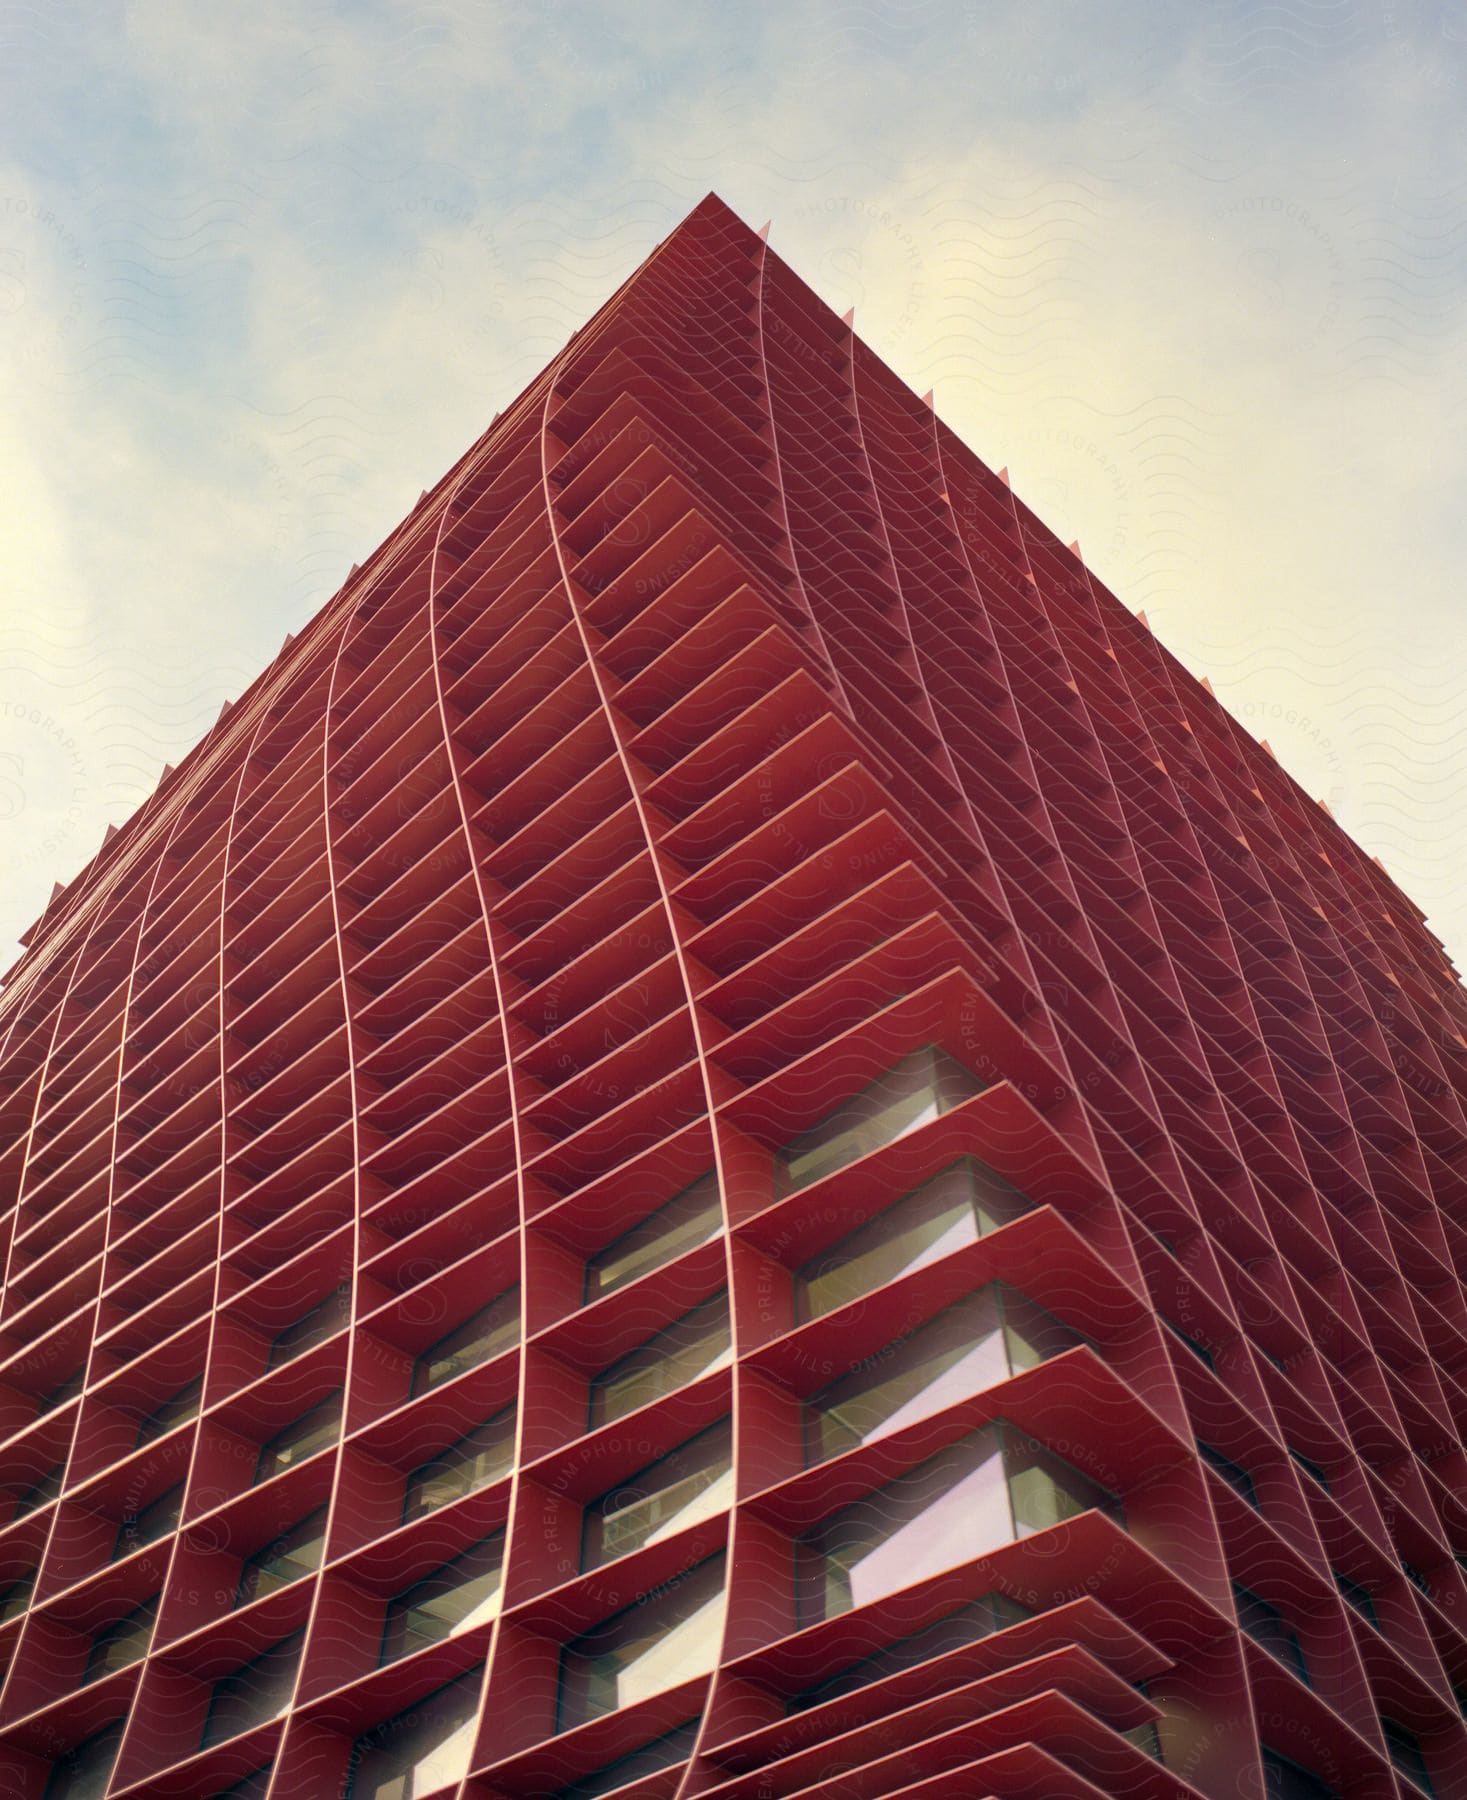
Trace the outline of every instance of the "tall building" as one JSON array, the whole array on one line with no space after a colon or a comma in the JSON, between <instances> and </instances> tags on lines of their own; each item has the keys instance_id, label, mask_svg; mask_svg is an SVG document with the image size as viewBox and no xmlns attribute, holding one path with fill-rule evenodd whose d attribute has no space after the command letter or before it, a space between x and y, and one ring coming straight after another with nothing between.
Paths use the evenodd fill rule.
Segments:
<instances>
[{"instance_id":1,"label":"tall building","mask_svg":"<svg viewBox=\"0 0 1467 1800\"><path fill-rule=\"evenodd\" d=\"M1404 896L1017 498L721 202L710 196L661 245L46 909L0 1001L4 1282L0 1316L0 1766L6 1795L391 1800L699 1799L1402 1800L1467 1796L1467 1352L1463 994Z\"/></svg>"}]
</instances>

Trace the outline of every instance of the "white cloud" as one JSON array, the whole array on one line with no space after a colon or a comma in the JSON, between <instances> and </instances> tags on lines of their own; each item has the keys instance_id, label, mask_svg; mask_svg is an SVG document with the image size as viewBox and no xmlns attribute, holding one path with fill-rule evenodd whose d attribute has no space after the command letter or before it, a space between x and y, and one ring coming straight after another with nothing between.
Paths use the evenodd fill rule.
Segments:
<instances>
[{"instance_id":1,"label":"white cloud","mask_svg":"<svg viewBox=\"0 0 1467 1800\"><path fill-rule=\"evenodd\" d=\"M939 409L1108 580L1393 870L1451 941L1467 945L1467 915L1447 853L1460 828L1467 652L1454 619L1461 553L1462 263L1467 254L1459 47L1434 28L1393 38L1368 0L1304 10L1282 34L1272 11L1224 7L1179 20L1163 6L1100 14L1079 5L836 4L788 10L692 6L271 5L233 16L139 0L119 31L77 16L53 25L39 90L17 114L39 147L5 187L31 210L0 215L0 390L12 418L0 638L17 693L60 721L81 765L0 717L0 755L26 758L18 793L0 761L0 825L13 849L4 927L20 929L216 713L702 192L712 185L756 224L773 214L775 245L918 390L936 385ZM76 82L88 92L79 128L57 139L49 114Z\"/></svg>"}]
</instances>

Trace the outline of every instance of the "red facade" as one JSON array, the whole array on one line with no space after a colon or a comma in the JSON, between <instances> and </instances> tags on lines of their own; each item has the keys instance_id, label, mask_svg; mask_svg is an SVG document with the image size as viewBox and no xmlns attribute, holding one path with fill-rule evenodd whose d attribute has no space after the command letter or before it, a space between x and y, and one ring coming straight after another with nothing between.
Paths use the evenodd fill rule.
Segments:
<instances>
[{"instance_id":1,"label":"red facade","mask_svg":"<svg viewBox=\"0 0 1467 1800\"><path fill-rule=\"evenodd\" d=\"M490 1800L553 1796L1014 1800L1467 1797L1467 1351L1463 998L1441 949L1399 891L1013 495L736 217L711 196L665 241L48 907L0 999L0 1666L0 1765L6 1795Z\"/></svg>"}]
</instances>

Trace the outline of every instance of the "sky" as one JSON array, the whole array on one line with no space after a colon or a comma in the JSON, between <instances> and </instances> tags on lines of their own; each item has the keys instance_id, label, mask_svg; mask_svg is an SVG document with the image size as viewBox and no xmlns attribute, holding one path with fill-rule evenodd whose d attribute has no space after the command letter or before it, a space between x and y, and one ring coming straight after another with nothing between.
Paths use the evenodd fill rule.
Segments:
<instances>
[{"instance_id":1,"label":"sky","mask_svg":"<svg viewBox=\"0 0 1467 1800\"><path fill-rule=\"evenodd\" d=\"M1467 13L1456 0L1111 0L834 0L377 3L18 0L0 12L0 969L58 881L67 882L367 553L703 194L714 188L772 244L954 427L1153 629L1405 889L1460 963L1467 952L1467 613L1461 573L1467 546Z\"/></svg>"}]
</instances>

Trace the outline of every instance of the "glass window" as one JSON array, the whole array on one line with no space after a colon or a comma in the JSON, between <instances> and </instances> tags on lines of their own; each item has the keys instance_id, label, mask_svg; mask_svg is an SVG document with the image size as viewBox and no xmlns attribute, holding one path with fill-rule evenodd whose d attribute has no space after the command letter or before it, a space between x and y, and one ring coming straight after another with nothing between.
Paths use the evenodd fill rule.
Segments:
<instances>
[{"instance_id":1,"label":"glass window","mask_svg":"<svg viewBox=\"0 0 1467 1800\"><path fill-rule=\"evenodd\" d=\"M1290 1669L1309 1685L1308 1670L1298 1637L1278 1610L1245 1587L1234 1582L1233 1593L1240 1627L1248 1635Z\"/></svg>"},{"instance_id":2,"label":"glass window","mask_svg":"<svg viewBox=\"0 0 1467 1800\"><path fill-rule=\"evenodd\" d=\"M1124 1738L1148 1756L1159 1762L1164 1761L1158 1728L1155 1721L1146 1721L1141 1724L1127 1729L1121 1733Z\"/></svg>"},{"instance_id":3,"label":"glass window","mask_svg":"<svg viewBox=\"0 0 1467 1800\"><path fill-rule=\"evenodd\" d=\"M37 1510L58 1496L62 1488L65 1466L64 1458L54 1466L27 1489L18 1494L13 1518L17 1520Z\"/></svg>"},{"instance_id":4,"label":"glass window","mask_svg":"<svg viewBox=\"0 0 1467 1800\"><path fill-rule=\"evenodd\" d=\"M727 1295L722 1290L598 1374L590 1385L590 1425L606 1424L686 1384L726 1362L731 1350Z\"/></svg>"},{"instance_id":5,"label":"glass window","mask_svg":"<svg viewBox=\"0 0 1467 1800\"><path fill-rule=\"evenodd\" d=\"M941 1051L931 1046L913 1053L783 1148L777 1162L778 1190L786 1194L806 1186L913 1131L980 1092L988 1085Z\"/></svg>"},{"instance_id":6,"label":"glass window","mask_svg":"<svg viewBox=\"0 0 1467 1800\"><path fill-rule=\"evenodd\" d=\"M982 1639L1032 1615L1028 1608L997 1593L982 1597L923 1628L893 1641L872 1655L853 1662L815 1686L802 1691L787 1701L787 1711L805 1711L860 1689L872 1683Z\"/></svg>"},{"instance_id":7,"label":"glass window","mask_svg":"<svg viewBox=\"0 0 1467 1800\"><path fill-rule=\"evenodd\" d=\"M1262 1762L1266 1800L1339 1800L1339 1796L1321 1780L1288 1758L1265 1747L1262 1751Z\"/></svg>"},{"instance_id":8,"label":"glass window","mask_svg":"<svg viewBox=\"0 0 1467 1800\"><path fill-rule=\"evenodd\" d=\"M161 1403L141 1422L134 1447L139 1447L158 1438L195 1417L198 1412L202 1393L202 1376L190 1381Z\"/></svg>"},{"instance_id":9,"label":"glass window","mask_svg":"<svg viewBox=\"0 0 1467 1800\"><path fill-rule=\"evenodd\" d=\"M434 1344L418 1360L414 1368L412 1390L414 1395L421 1394L487 1361L518 1343L520 1336L520 1290L516 1285L480 1309Z\"/></svg>"},{"instance_id":10,"label":"glass window","mask_svg":"<svg viewBox=\"0 0 1467 1800\"><path fill-rule=\"evenodd\" d=\"M996 1282L1003 1321L1004 1344L1011 1370L1016 1375L1087 1341L1084 1336L1026 1295L1006 1284Z\"/></svg>"},{"instance_id":11,"label":"glass window","mask_svg":"<svg viewBox=\"0 0 1467 1800\"><path fill-rule=\"evenodd\" d=\"M1302 1469L1326 1492L1330 1492L1330 1483L1326 1472L1321 1465L1301 1453L1290 1449L1289 1454L1296 1464Z\"/></svg>"},{"instance_id":12,"label":"glass window","mask_svg":"<svg viewBox=\"0 0 1467 1800\"><path fill-rule=\"evenodd\" d=\"M44 1794L44 1800L101 1800L107 1789L126 1722L125 1717L77 1745L54 1763Z\"/></svg>"},{"instance_id":13,"label":"glass window","mask_svg":"<svg viewBox=\"0 0 1467 1800\"><path fill-rule=\"evenodd\" d=\"M1372 1597L1367 1589L1337 1571L1332 1572L1337 1589L1346 1602L1375 1629L1379 1630L1379 1624Z\"/></svg>"},{"instance_id":14,"label":"glass window","mask_svg":"<svg viewBox=\"0 0 1467 1800\"><path fill-rule=\"evenodd\" d=\"M848 1611L1012 1541L1097 1508L1119 1517L1119 1503L1076 1469L1021 1434L1000 1424L972 1433L923 1462L899 1479L836 1512L795 1543L797 1617L804 1626Z\"/></svg>"},{"instance_id":15,"label":"glass window","mask_svg":"<svg viewBox=\"0 0 1467 1800\"><path fill-rule=\"evenodd\" d=\"M590 1569L726 1509L733 1497L731 1422L727 1418L615 1486L584 1510L582 1568Z\"/></svg>"},{"instance_id":16,"label":"glass window","mask_svg":"<svg viewBox=\"0 0 1467 1800\"><path fill-rule=\"evenodd\" d=\"M353 1746L344 1800L414 1800L441 1787L458 1783L466 1773L477 1729L483 1668L478 1666L359 1737Z\"/></svg>"},{"instance_id":17,"label":"glass window","mask_svg":"<svg viewBox=\"0 0 1467 1800\"><path fill-rule=\"evenodd\" d=\"M351 1300L350 1284L342 1284L328 1293L324 1298L307 1312L275 1335L271 1343L267 1365L271 1369L282 1365L346 1328L350 1324Z\"/></svg>"},{"instance_id":18,"label":"glass window","mask_svg":"<svg viewBox=\"0 0 1467 1800\"><path fill-rule=\"evenodd\" d=\"M696 1742L700 1721L695 1717L683 1725L556 1793L552 1800L598 1800L638 1779L672 1767L690 1756Z\"/></svg>"},{"instance_id":19,"label":"glass window","mask_svg":"<svg viewBox=\"0 0 1467 1800\"><path fill-rule=\"evenodd\" d=\"M262 1445L255 1473L256 1483L266 1480L286 1469L296 1466L337 1442L339 1436L342 1393L338 1388Z\"/></svg>"},{"instance_id":20,"label":"glass window","mask_svg":"<svg viewBox=\"0 0 1467 1800\"><path fill-rule=\"evenodd\" d=\"M938 1452L900 1480L841 1509L795 1543L797 1617L801 1626L832 1617L947 1568L961 1564L1014 1538L1013 1522L1005 1484L1000 1432L990 1427Z\"/></svg>"},{"instance_id":21,"label":"glass window","mask_svg":"<svg viewBox=\"0 0 1467 1800\"><path fill-rule=\"evenodd\" d=\"M948 1255L1031 1208L1031 1202L1000 1177L972 1159L963 1159L945 1168L920 1187L898 1199L798 1270L796 1277L797 1312L802 1321L818 1317L905 1274Z\"/></svg>"},{"instance_id":22,"label":"glass window","mask_svg":"<svg viewBox=\"0 0 1467 1800\"><path fill-rule=\"evenodd\" d=\"M1142 1752L1160 1763L1165 1763L1158 1723L1154 1719L1122 1731L1120 1735ZM1149 1684L1144 1680L1135 1684L1138 1693L1150 1701Z\"/></svg>"},{"instance_id":23,"label":"glass window","mask_svg":"<svg viewBox=\"0 0 1467 1800\"><path fill-rule=\"evenodd\" d=\"M1212 1469L1256 1511L1262 1511L1251 1476L1242 1466L1232 1461L1207 1443L1197 1439L1197 1448L1199 1456L1205 1465Z\"/></svg>"},{"instance_id":24,"label":"glass window","mask_svg":"<svg viewBox=\"0 0 1467 1800\"><path fill-rule=\"evenodd\" d=\"M1018 1432L1005 1433L1005 1464L1013 1513L1015 1538L1022 1538L1074 1518L1092 1509L1120 1519L1121 1511L1116 1498L1064 1460Z\"/></svg>"},{"instance_id":25,"label":"glass window","mask_svg":"<svg viewBox=\"0 0 1467 1800\"><path fill-rule=\"evenodd\" d=\"M711 1170L589 1259L586 1268L586 1300L592 1300L612 1291L722 1233L723 1215L717 1172Z\"/></svg>"},{"instance_id":26,"label":"glass window","mask_svg":"<svg viewBox=\"0 0 1467 1800\"><path fill-rule=\"evenodd\" d=\"M878 1352L806 1401L807 1456L815 1462L932 1414L1082 1341L1079 1335L1024 1296L995 1282L942 1312L924 1325Z\"/></svg>"},{"instance_id":27,"label":"glass window","mask_svg":"<svg viewBox=\"0 0 1467 1800\"><path fill-rule=\"evenodd\" d=\"M184 1483L179 1483L140 1509L136 1515L124 1515L114 1547L114 1561L124 1557L166 1536L176 1528L181 1512L184 1493Z\"/></svg>"},{"instance_id":28,"label":"glass window","mask_svg":"<svg viewBox=\"0 0 1467 1800\"><path fill-rule=\"evenodd\" d=\"M717 1658L723 1616L724 1556L720 1552L570 1643L562 1653L559 1730L563 1731L623 1707L711 1669Z\"/></svg>"},{"instance_id":29,"label":"glass window","mask_svg":"<svg viewBox=\"0 0 1467 1800\"><path fill-rule=\"evenodd\" d=\"M428 1462L413 1470L407 1478L403 1521L422 1516L468 1494L507 1473L514 1461L515 1409L512 1405L453 1443Z\"/></svg>"},{"instance_id":30,"label":"glass window","mask_svg":"<svg viewBox=\"0 0 1467 1800\"><path fill-rule=\"evenodd\" d=\"M254 1728L285 1710L292 1697L304 1632L298 1630L214 1685L200 1747L212 1746Z\"/></svg>"},{"instance_id":31,"label":"glass window","mask_svg":"<svg viewBox=\"0 0 1467 1800\"><path fill-rule=\"evenodd\" d=\"M1199 1341L1184 1331L1163 1314L1158 1314L1162 1325L1186 1348L1211 1371L1216 1372L1216 1362L1211 1352Z\"/></svg>"},{"instance_id":32,"label":"glass window","mask_svg":"<svg viewBox=\"0 0 1467 1800\"><path fill-rule=\"evenodd\" d=\"M1143 1226L1160 1246L1173 1258L1178 1258L1179 1254L1177 1247L1172 1238L1160 1230L1142 1221Z\"/></svg>"},{"instance_id":33,"label":"glass window","mask_svg":"<svg viewBox=\"0 0 1467 1800\"><path fill-rule=\"evenodd\" d=\"M71 1372L60 1380L57 1385L38 1399L38 1417L56 1409L82 1392L86 1373L85 1362L78 1364Z\"/></svg>"},{"instance_id":34,"label":"glass window","mask_svg":"<svg viewBox=\"0 0 1467 1800\"><path fill-rule=\"evenodd\" d=\"M33 1568L0 1589L0 1623L7 1622L19 1616L27 1610L34 1587L36 1572Z\"/></svg>"},{"instance_id":35,"label":"glass window","mask_svg":"<svg viewBox=\"0 0 1467 1800\"><path fill-rule=\"evenodd\" d=\"M1386 1745L1395 1768L1426 1795L1434 1797L1434 1790L1418 1737L1406 1727L1391 1718L1382 1716L1380 1722Z\"/></svg>"},{"instance_id":36,"label":"glass window","mask_svg":"<svg viewBox=\"0 0 1467 1800\"><path fill-rule=\"evenodd\" d=\"M234 1603L236 1607L245 1605L313 1572L319 1567L324 1548L328 1509L323 1505L243 1561Z\"/></svg>"},{"instance_id":37,"label":"glass window","mask_svg":"<svg viewBox=\"0 0 1467 1800\"><path fill-rule=\"evenodd\" d=\"M493 1618L498 1611L501 1591L504 1533L496 1533L479 1542L387 1602L381 1660L393 1660L445 1639L453 1633Z\"/></svg>"},{"instance_id":38,"label":"glass window","mask_svg":"<svg viewBox=\"0 0 1467 1800\"><path fill-rule=\"evenodd\" d=\"M129 1612L97 1634L93 1641L83 1679L87 1683L106 1676L139 1660L146 1652L151 1638L160 1598L155 1595L146 1602Z\"/></svg>"}]
</instances>

